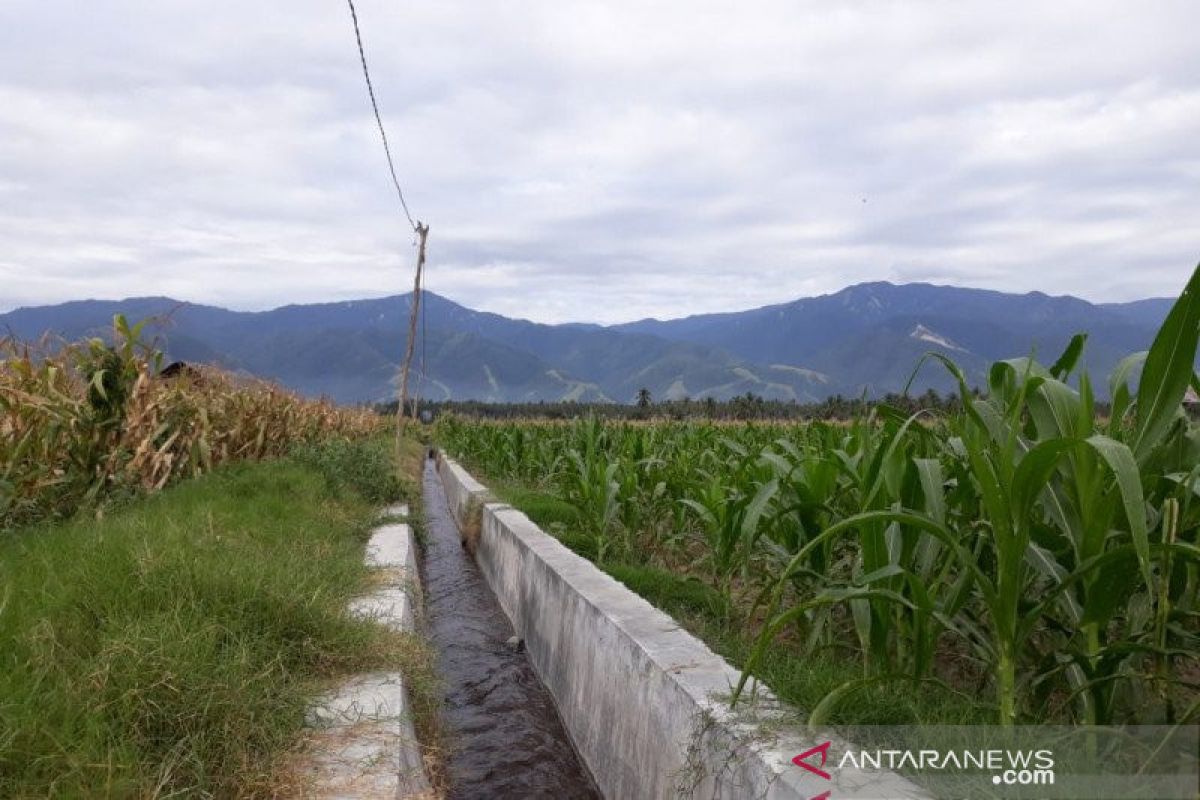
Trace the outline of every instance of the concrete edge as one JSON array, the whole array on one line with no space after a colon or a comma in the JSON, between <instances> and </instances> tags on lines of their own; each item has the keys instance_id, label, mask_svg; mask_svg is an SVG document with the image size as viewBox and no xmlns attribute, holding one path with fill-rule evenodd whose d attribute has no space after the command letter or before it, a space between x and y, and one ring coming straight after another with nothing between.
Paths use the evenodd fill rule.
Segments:
<instances>
[{"instance_id":1,"label":"concrete edge","mask_svg":"<svg viewBox=\"0 0 1200 800\"><path fill-rule=\"evenodd\" d=\"M492 589L526 645L533 666L555 700L567 729L606 798L669 797L805 800L830 789L833 796L919 798L927 795L904 778L840 770L828 781L795 766L791 758L828 739L846 747L833 736L812 734L786 723L785 711L767 687L756 683L734 713L727 700L741 673L657 608L540 529L520 511L496 501L487 488L454 461L439 453L438 467L451 509L461 527L475 524L468 516L479 514L480 538L475 556Z\"/></svg>"},{"instance_id":2,"label":"concrete edge","mask_svg":"<svg viewBox=\"0 0 1200 800\"><path fill-rule=\"evenodd\" d=\"M365 798L423 800L434 797L413 725L410 705L402 673L392 671L354 676L316 700L310 708L307 722L311 732L307 776L311 782L311 796L318 798ZM378 572L380 580L372 593L351 601L349 613L366 617L399 632L414 632L421 600L416 546L411 528L406 522L379 525L372 533L364 554L365 563ZM385 510L385 518L407 516L407 506L392 506Z\"/></svg>"}]
</instances>

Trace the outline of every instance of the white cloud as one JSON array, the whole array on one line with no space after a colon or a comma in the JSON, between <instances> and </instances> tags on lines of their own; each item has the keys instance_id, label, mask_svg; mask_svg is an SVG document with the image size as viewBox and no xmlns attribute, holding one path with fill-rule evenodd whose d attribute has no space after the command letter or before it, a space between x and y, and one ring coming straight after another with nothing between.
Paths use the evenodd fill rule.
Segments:
<instances>
[{"instance_id":1,"label":"white cloud","mask_svg":"<svg viewBox=\"0 0 1200 800\"><path fill-rule=\"evenodd\" d=\"M739 308L828 291L862 280L925 280L1114 300L1175 293L1197 260L1200 228L1200 55L1191 39L1200 15L1193 2L986 3L558 2L397 4L358 0L368 54L410 206L432 224L430 288L477 307L546 320L619 320ZM0 10L0 308L97 296L162 294L245 309L406 291L413 252L398 215L361 81L348 14L339 1L103 3L9 1Z\"/></svg>"}]
</instances>

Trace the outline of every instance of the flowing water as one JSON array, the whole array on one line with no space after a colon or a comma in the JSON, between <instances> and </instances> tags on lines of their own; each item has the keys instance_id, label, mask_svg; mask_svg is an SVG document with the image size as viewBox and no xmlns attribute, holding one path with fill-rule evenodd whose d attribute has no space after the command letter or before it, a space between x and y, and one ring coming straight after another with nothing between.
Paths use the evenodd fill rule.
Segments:
<instances>
[{"instance_id":1,"label":"flowing water","mask_svg":"<svg viewBox=\"0 0 1200 800\"><path fill-rule=\"evenodd\" d=\"M539 681L525 654L507 646L514 630L472 558L463 547L433 461L426 460L423 487L426 541L422 569L427 629L438 654L438 670L446 692L442 720L451 748L445 759L450 784L448 796L454 800L485 800L509 798L597 799L601 798L572 746L547 690Z\"/></svg>"}]
</instances>

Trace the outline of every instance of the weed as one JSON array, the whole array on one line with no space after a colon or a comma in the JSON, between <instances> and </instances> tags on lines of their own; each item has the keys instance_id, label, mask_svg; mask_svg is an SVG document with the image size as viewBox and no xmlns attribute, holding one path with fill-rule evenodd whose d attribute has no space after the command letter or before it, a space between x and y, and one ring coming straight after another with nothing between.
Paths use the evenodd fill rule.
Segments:
<instances>
[{"instance_id":1,"label":"weed","mask_svg":"<svg viewBox=\"0 0 1200 800\"><path fill-rule=\"evenodd\" d=\"M0 537L0 586L4 586L0 634L0 797L150 796L159 793L204 796L266 796L274 793L280 758L300 735L308 700L336 676L383 667L410 657L414 649L347 613L347 602L367 582L361 549L377 509L356 493L331 493L321 475L296 461L232 465L164 491L100 520L41 526Z\"/></svg>"}]
</instances>

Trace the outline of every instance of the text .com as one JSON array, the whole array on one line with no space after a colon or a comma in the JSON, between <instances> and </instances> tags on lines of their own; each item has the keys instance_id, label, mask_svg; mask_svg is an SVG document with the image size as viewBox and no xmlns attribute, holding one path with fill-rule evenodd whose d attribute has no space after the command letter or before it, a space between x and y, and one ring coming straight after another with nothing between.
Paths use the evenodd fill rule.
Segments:
<instances>
[{"instance_id":1,"label":"text .com","mask_svg":"<svg viewBox=\"0 0 1200 800\"><path fill-rule=\"evenodd\" d=\"M1055 774L1051 769L1009 769L992 776L992 782L997 785L1016 786L1046 786L1054 784Z\"/></svg>"}]
</instances>

